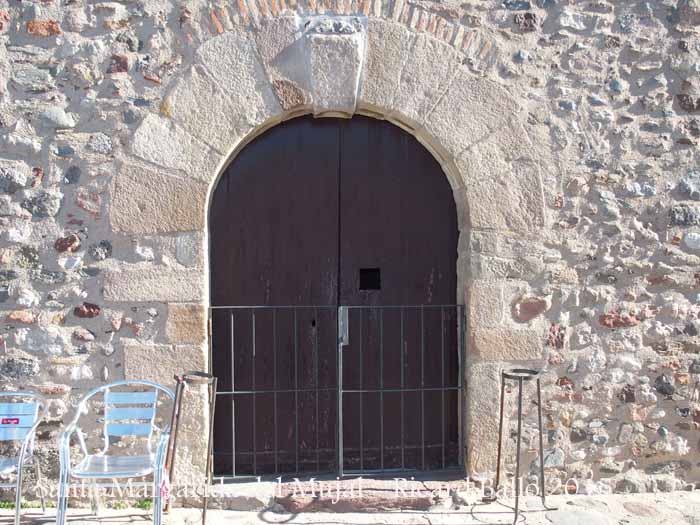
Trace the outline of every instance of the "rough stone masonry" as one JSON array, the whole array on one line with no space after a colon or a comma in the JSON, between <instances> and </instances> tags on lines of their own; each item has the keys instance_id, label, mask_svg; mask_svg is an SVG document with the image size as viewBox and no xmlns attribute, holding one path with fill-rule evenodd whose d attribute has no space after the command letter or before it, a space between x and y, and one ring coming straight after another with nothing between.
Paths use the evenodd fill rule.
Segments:
<instances>
[{"instance_id":1,"label":"rough stone masonry","mask_svg":"<svg viewBox=\"0 0 700 525\"><path fill-rule=\"evenodd\" d=\"M700 483L700 229L700 0L569 0L267 0L0 1L0 384L3 389L33 388L52 398L51 419L40 427L40 454L54 478L57 474L55 438L76 400L91 386L114 379L143 377L170 384L174 371L206 368L207 200L219 172L248 140L281 120L305 113L350 116L357 112L391 120L414 133L440 161L454 189L460 217L457 299L468 306L467 389L464 420L467 469L473 475L494 471L500 367L525 363L545 366L544 385L546 466L551 479L577 478L584 488L604 478L619 492L677 488L675 480ZM201 417L186 428L181 465L201 465ZM524 440L529 452L536 450L535 407L528 404Z\"/></svg>"}]
</instances>

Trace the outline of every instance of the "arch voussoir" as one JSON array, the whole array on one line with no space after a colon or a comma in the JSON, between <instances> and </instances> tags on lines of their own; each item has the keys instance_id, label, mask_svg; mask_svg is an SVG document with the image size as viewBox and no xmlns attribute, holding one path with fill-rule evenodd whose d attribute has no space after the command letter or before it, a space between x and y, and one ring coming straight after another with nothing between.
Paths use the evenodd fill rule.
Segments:
<instances>
[{"instance_id":1,"label":"arch voussoir","mask_svg":"<svg viewBox=\"0 0 700 525\"><path fill-rule=\"evenodd\" d=\"M382 19L373 18L368 21L367 30L367 46L364 69L359 92L358 107L362 110L384 116L396 96L400 84L401 74L415 35L403 25Z\"/></svg>"},{"instance_id":2,"label":"arch voussoir","mask_svg":"<svg viewBox=\"0 0 700 525\"><path fill-rule=\"evenodd\" d=\"M419 128L433 108L436 102L448 88L461 62L459 55L451 46L426 34L415 34L412 40L402 67L398 84L395 95L382 111L391 115L396 115L404 122L415 128Z\"/></svg>"},{"instance_id":3,"label":"arch voussoir","mask_svg":"<svg viewBox=\"0 0 700 525\"><path fill-rule=\"evenodd\" d=\"M228 156L243 139L251 135L255 130L269 122L281 118L282 110L258 55L255 40L249 30L239 28L211 39L197 50L189 81L180 88L176 87L171 94L174 101L178 97L191 98L191 103L201 107L200 117L188 117L180 112L174 114L184 121L189 121L193 133L209 135L212 144ZM192 104L185 104L183 111L187 111ZM217 95L216 99L209 99L210 93ZM221 115L226 115L226 119L220 119ZM217 126L212 126L211 122L217 122Z\"/></svg>"},{"instance_id":4,"label":"arch voussoir","mask_svg":"<svg viewBox=\"0 0 700 525\"><path fill-rule=\"evenodd\" d=\"M212 170L216 170L223 159L222 154L179 126L171 119L162 115L148 114L143 120L133 135L131 146L131 152L137 157L155 165L166 169L180 172L183 176L206 181L210 179Z\"/></svg>"},{"instance_id":5,"label":"arch voussoir","mask_svg":"<svg viewBox=\"0 0 700 525\"><path fill-rule=\"evenodd\" d=\"M545 208L543 187L539 164L531 150L525 129L515 116L508 119L507 124L471 146L456 159L457 168L463 179L469 205L468 224L471 230L492 230L525 233L532 233L542 228L545 224Z\"/></svg>"},{"instance_id":6,"label":"arch voussoir","mask_svg":"<svg viewBox=\"0 0 700 525\"><path fill-rule=\"evenodd\" d=\"M311 111L313 95L307 68L302 31L301 19L297 16L282 16L265 20L252 31L252 37L255 41L262 66L269 80L272 89L283 111Z\"/></svg>"},{"instance_id":7,"label":"arch voussoir","mask_svg":"<svg viewBox=\"0 0 700 525\"><path fill-rule=\"evenodd\" d=\"M243 97L248 101L249 109L243 113L249 115L257 112L264 108L275 111L278 107L263 67L259 59L255 41L252 34L249 30L240 28L223 34L209 40L199 48L195 54L194 64L203 66L212 79L231 97ZM241 105L242 110L246 107Z\"/></svg>"},{"instance_id":8,"label":"arch voussoir","mask_svg":"<svg viewBox=\"0 0 700 525\"><path fill-rule=\"evenodd\" d=\"M255 120L255 115L246 115L250 108L240 104L211 79L202 67L195 65L173 88L166 99L167 109L170 117L180 126L192 135L197 137L220 153L226 154L246 136L258 124ZM228 118L220 118L224 114Z\"/></svg>"},{"instance_id":9,"label":"arch voussoir","mask_svg":"<svg viewBox=\"0 0 700 525\"><path fill-rule=\"evenodd\" d=\"M448 87L425 120L423 126L428 135L439 138L439 143L449 155L456 158L470 146L484 139L505 126L511 115L518 113L520 109L519 105L505 89L495 82L485 78L477 77L464 66L459 66Z\"/></svg>"}]
</instances>

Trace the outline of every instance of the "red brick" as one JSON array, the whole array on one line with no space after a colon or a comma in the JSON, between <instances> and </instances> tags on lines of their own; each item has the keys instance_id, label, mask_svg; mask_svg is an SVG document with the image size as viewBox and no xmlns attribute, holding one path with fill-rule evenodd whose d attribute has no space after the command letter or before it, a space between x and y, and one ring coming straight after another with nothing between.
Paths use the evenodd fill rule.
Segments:
<instances>
[{"instance_id":1,"label":"red brick","mask_svg":"<svg viewBox=\"0 0 700 525\"><path fill-rule=\"evenodd\" d=\"M43 37L47 37L60 35L62 32L58 22L54 20L34 20L27 22L27 32L33 35Z\"/></svg>"}]
</instances>

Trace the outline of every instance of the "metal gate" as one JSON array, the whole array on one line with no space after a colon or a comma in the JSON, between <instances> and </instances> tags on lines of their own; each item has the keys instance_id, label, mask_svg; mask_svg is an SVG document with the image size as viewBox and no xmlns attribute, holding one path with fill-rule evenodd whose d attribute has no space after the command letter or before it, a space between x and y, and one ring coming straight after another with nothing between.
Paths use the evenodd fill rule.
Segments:
<instances>
[{"instance_id":1,"label":"metal gate","mask_svg":"<svg viewBox=\"0 0 700 525\"><path fill-rule=\"evenodd\" d=\"M230 434L218 433L214 448L215 471L218 476L239 478L284 474L326 474L348 475L462 468L461 410L463 393L464 309L461 305L403 305L393 306L214 306L210 310L211 333L210 352L229 352L228 369L212 370L219 378L216 424L231 424Z\"/></svg>"}]
</instances>

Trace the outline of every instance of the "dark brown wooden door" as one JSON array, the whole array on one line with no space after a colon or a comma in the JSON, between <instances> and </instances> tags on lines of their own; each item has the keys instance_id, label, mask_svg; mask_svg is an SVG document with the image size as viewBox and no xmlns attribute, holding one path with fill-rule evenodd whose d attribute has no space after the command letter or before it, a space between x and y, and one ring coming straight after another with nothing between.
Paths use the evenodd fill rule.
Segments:
<instances>
[{"instance_id":1,"label":"dark brown wooden door","mask_svg":"<svg viewBox=\"0 0 700 525\"><path fill-rule=\"evenodd\" d=\"M217 474L254 474L329 471L337 470L338 443L337 306L350 306L349 345L343 349L343 461L345 469L437 468L457 461L457 392L446 387L457 385L458 364L457 309L445 306L456 303L457 222L452 191L438 163L412 136L389 123L360 116L349 120L301 118L288 121L267 132L249 144L225 171L214 193L210 215L213 368L221 383L215 425L215 466Z\"/></svg>"}]
</instances>

